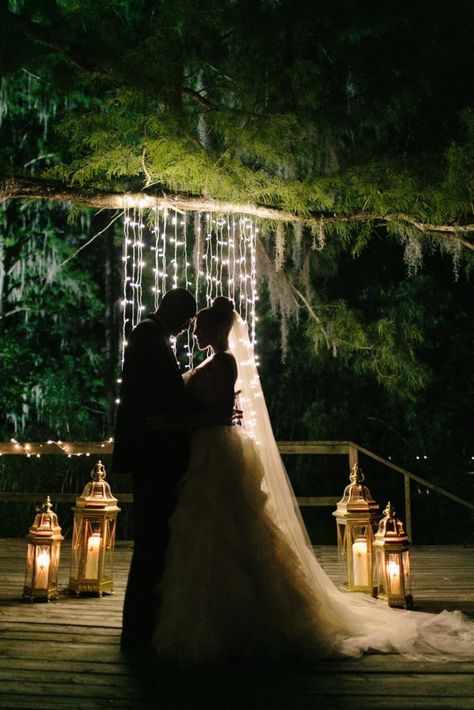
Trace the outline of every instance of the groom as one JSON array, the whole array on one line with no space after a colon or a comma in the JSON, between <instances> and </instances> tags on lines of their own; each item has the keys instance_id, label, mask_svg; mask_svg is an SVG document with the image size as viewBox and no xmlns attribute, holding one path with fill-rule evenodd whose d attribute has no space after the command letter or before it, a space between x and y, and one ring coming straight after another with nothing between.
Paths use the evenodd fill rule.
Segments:
<instances>
[{"instance_id":1,"label":"groom","mask_svg":"<svg viewBox=\"0 0 474 710\"><path fill-rule=\"evenodd\" d=\"M125 353L120 400L117 416L112 472L132 474L134 499L133 515L134 523L134 549L125 597L123 616L122 649L144 648L150 642L158 606L156 588L163 572L165 554L170 535L167 521L173 512L176 503L173 491L178 481L186 471L189 455L188 439L185 430L155 431L146 424L151 415L178 415L185 410L185 395L183 382L176 359L169 345L169 336L175 336L188 327L196 312L196 302L191 293L180 287L166 292L157 311L149 315L136 326L129 337Z\"/></svg>"}]
</instances>

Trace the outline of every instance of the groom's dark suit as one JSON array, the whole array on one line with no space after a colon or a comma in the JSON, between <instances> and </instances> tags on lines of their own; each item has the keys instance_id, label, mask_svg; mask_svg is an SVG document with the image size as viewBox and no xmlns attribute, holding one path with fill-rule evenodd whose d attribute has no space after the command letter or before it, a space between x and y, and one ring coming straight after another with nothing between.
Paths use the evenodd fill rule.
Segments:
<instances>
[{"instance_id":1,"label":"groom's dark suit","mask_svg":"<svg viewBox=\"0 0 474 710\"><path fill-rule=\"evenodd\" d=\"M168 521L176 505L174 489L187 467L189 456L188 439L185 430L153 431L146 423L146 418L152 414L165 415L182 414L185 407L185 394L183 381L174 355L169 345L167 333L164 324L156 314L151 314L138 324L129 337L125 353L120 400L117 417L112 472L132 472L134 499L134 550L125 598L122 637L125 642L147 642L151 637L158 605L156 588L163 572L165 554L170 535Z\"/></svg>"}]
</instances>

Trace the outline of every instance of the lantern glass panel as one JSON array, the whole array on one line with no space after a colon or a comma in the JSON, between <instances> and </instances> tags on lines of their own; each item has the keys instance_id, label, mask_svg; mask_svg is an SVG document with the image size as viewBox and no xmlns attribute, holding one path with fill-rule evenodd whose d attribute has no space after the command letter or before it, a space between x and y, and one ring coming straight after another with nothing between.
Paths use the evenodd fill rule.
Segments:
<instances>
[{"instance_id":1,"label":"lantern glass panel","mask_svg":"<svg viewBox=\"0 0 474 710\"><path fill-rule=\"evenodd\" d=\"M27 556L25 576L25 587L31 589L33 585L34 566L35 558L35 545L29 543L27 549Z\"/></svg>"},{"instance_id":2,"label":"lantern glass panel","mask_svg":"<svg viewBox=\"0 0 474 710\"><path fill-rule=\"evenodd\" d=\"M339 560L342 561L346 559L346 548L347 544L346 542L347 530L347 526L343 523L337 520L337 536L338 552Z\"/></svg>"},{"instance_id":3,"label":"lantern glass panel","mask_svg":"<svg viewBox=\"0 0 474 710\"><path fill-rule=\"evenodd\" d=\"M402 552L403 570L403 574L405 593L407 595L411 595L411 582L410 561L410 557L409 552L410 551L406 550Z\"/></svg>"},{"instance_id":4,"label":"lantern glass panel","mask_svg":"<svg viewBox=\"0 0 474 710\"><path fill-rule=\"evenodd\" d=\"M402 572L401 557L399 553L389 553L387 557L387 580L389 588L389 594L395 596L403 595L402 582Z\"/></svg>"},{"instance_id":5,"label":"lantern glass panel","mask_svg":"<svg viewBox=\"0 0 474 710\"><path fill-rule=\"evenodd\" d=\"M375 546L374 551L375 558L374 565L374 582L378 589L379 594L385 592L384 564L384 555L383 551L379 548Z\"/></svg>"},{"instance_id":6,"label":"lantern glass panel","mask_svg":"<svg viewBox=\"0 0 474 710\"><path fill-rule=\"evenodd\" d=\"M50 549L50 545L37 545L35 549L35 559L33 583L33 588L36 590L48 590L49 575L51 562Z\"/></svg>"},{"instance_id":7,"label":"lantern glass panel","mask_svg":"<svg viewBox=\"0 0 474 710\"><path fill-rule=\"evenodd\" d=\"M369 554L367 537L357 537L352 544L352 581L354 586L359 587L367 587L369 584L370 569L369 571Z\"/></svg>"}]
</instances>

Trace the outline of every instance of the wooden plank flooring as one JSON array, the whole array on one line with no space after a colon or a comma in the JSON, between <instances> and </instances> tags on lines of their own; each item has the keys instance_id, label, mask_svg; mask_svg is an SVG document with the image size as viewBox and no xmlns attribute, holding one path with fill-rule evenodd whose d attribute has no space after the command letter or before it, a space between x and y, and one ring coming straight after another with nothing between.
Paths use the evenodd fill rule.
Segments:
<instances>
[{"instance_id":1,"label":"wooden plank flooring","mask_svg":"<svg viewBox=\"0 0 474 710\"><path fill-rule=\"evenodd\" d=\"M122 601L131 551L131 543L118 543L116 555L115 593L101 598L77 598L64 595L53 603L26 603L21 600L26 544L24 540L0 540L0 709L101 708L179 710L259 710L362 709L411 708L474 709L474 663L412 662L394 655L367 655L361 659L331 660L310 663L260 664L191 671L156 663L149 657L131 661L119 652ZM460 609L474 618L474 547L413 547L414 593L417 608L426 611ZM338 574L335 547L318 547L316 552L328 574L337 582ZM60 581L65 587L68 577L69 548L64 545Z\"/></svg>"}]
</instances>

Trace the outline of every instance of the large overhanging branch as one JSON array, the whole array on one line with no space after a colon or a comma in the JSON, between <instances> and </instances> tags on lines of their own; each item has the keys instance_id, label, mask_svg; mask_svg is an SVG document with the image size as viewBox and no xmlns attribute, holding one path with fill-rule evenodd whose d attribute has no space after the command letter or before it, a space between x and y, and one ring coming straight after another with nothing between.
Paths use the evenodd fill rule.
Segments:
<instances>
[{"instance_id":1,"label":"large overhanging branch","mask_svg":"<svg viewBox=\"0 0 474 710\"><path fill-rule=\"evenodd\" d=\"M291 223L301 223L308 226L321 225L332 223L353 222L395 223L408 225L423 234L458 243L474 252L474 243L464 237L470 233L474 234L474 224L448 224L440 225L422 222L405 213L381 214L362 210L351 214L320 213L304 216L278 209L247 203L234 203L221 201L210 198L189 196L181 194L168 195L164 191L160 194L147 191L136 193L121 193L89 188L78 185L69 185L35 178L0 176L0 202L11 199L29 199L71 202L78 205L101 209L124 209L128 207L138 207L147 208L158 207L174 209L183 212L218 212L230 214L245 214L266 220Z\"/></svg>"}]
</instances>

